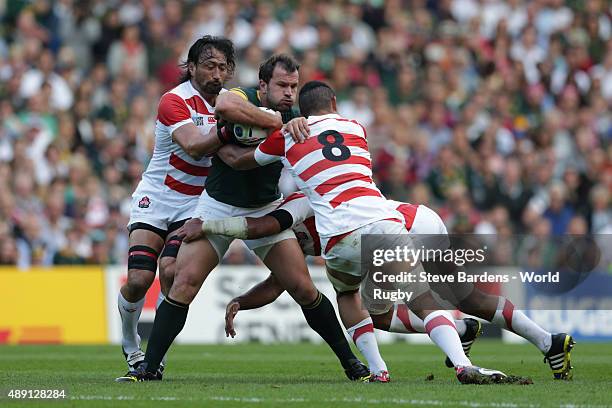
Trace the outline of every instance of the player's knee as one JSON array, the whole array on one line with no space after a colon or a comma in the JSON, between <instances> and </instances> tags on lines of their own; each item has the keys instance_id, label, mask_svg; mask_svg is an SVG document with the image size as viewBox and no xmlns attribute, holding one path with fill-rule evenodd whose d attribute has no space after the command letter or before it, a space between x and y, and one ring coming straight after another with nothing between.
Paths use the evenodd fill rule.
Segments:
<instances>
[{"instance_id":1,"label":"player's knee","mask_svg":"<svg viewBox=\"0 0 612 408\"><path fill-rule=\"evenodd\" d=\"M172 285L174 279L176 268L176 259L171 257L165 257L160 259L159 277L161 289L164 294L167 294L169 290Z\"/></svg>"},{"instance_id":2,"label":"player's knee","mask_svg":"<svg viewBox=\"0 0 612 408\"><path fill-rule=\"evenodd\" d=\"M166 257L165 258L161 258L160 263L160 271L159 269L160 280L170 280L170 281L174 278L176 271L176 258Z\"/></svg>"},{"instance_id":3,"label":"player's knee","mask_svg":"<svg viewBox=\"0 0 612 408\"><path fill-rule=\"evenodd\" d=\"M155 275L149 271L137 270L130 270L128 274L128 278L126 283L124 287L130 298L135 299L141 299L146 293L149 288L152 284L154 280Z\"/></svg>"},{"instance_id":4,"label":"player's knee","mask_svg":"<svg viewBox=\"0 0 612 408\"><path fill-rule=\"evenodd\" d=\"M176 258L174 257L162 257L160 260L159 264L160 270L160 274L174 274L174 271L176 263Z\"/></svg>"},{"instance_id":5,"label":"player's knee","mask_svg":"<svg viewBox=\"0 0 612 408\"><path fill-rule=\"evenodd\" d=\"M318 291L315 286L311 283L310 285L295 285L288 289L287 290L296 302L302 305L310 304L316 300L318 296Z\"/></svg>"},{"instance_id":6,"label":"player's knee","mask_svg":"<svg viewBox=\"0 0 612 408\"><path fill-rule=\"evenodd\" d=\"M169 292L171 297L182 302L190 303L195 297L202 283L201 274L197 273L188 273L182 272L176 275L173 283Z\"/></svg>"},{"instance_id":7,"label":"player's knee","mask_svg":"<svg viewBox=\"0 0 612 408\"><path fill-rule=\"evenodd\" d=\"M200 278L194 274L188 273L184 273L186 274L181 274L176 277L173 287L182 288L191 288L199 286L200 282Z\"/></svg>"}]
</instances>

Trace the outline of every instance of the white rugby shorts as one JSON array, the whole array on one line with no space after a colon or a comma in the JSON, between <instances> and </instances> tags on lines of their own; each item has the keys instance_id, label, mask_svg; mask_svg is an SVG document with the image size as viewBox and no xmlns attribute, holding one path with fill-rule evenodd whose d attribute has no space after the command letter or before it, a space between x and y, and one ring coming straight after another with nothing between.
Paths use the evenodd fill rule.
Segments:
<instances>
[{"instance_id":1,"label":"white rugby shorts","mask_svg":"<svg viewBox=\"0 0 612 408\"><path fill-rule=\"evenodd\" d=\"M176 198L170 198L168 193L162 192L155 192L137 189L133 194L130 210L130 218L128 223L128 227L135 223L143 223L151 225L162 230L167 231L170 224L187 219L191 217L197 205L198 200L196 196L187 196Z\"/></svg>"},{"instance_id":2,"label":"white rugby shorts","mask_svg":"<svg viewBox=\"0 0 612 408\"><path fill-rule=\"evenodd\" d=\"M190 215L204 220L208 220L242 216L247 217L261 217L276 209L282 201L282 198L274 201L261 207L253 208L246 208L238 207L218 201L211 197L204 191L200 197L194 212ZM244 241L248 248L253 251L263 261L267 254L274 244L278 242L296 237L292 229L288 229L278 234L272 236ZM207 238L217 253L219 260L222 259L234 238L228 236L207 234Z\"/></svg>"}]
</instances>

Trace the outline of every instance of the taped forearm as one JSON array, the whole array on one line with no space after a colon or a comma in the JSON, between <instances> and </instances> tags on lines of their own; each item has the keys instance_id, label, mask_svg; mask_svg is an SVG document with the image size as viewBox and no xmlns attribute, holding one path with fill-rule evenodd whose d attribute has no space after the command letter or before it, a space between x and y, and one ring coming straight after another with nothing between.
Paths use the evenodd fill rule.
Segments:
<instances>
[{"instance_id":1,"label":"taped forearm","mask_svg":"<svg viewBox=\"0 0 612 408\"><path fill-rule=\"evenodd\" d=\"M246 239L248 235L248 225L246 217L229 217L231 218L226 218L214 220L204 220L202 224L202 230L207 234L223 235L241 239Z\"/></svg>"}]
</instances>

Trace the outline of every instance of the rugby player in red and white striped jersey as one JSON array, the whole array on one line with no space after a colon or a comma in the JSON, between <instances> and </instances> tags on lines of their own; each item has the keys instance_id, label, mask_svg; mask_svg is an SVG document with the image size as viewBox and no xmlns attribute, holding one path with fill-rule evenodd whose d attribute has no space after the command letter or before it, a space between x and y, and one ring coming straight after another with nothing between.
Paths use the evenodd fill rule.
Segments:
<instances>
[{"instance_id":1,"label":"rugby player in red and white striped jersey","mask_svg":"<svg viewBox=\"0 0 612 408\"><path fill-rule=\"evenodd\" d=\"M155 143L153 155L132 197L132 203L128 228L130 233L129 238L128 273L127 280L120 290L118 304L122 322L122 349L131 372L144 358L137 332L137 323L143 307L145 294L154 280L159 257L162 293L167 293L174 275L174 266L180 241L174 233L192 214L204 187L211 161L206 155L219 148L216 135L215 102L218 94L222 92L224 83L231 75L235 66L233 45L231 41L220 37L205 36L197 40L191 47L188 53L185 76L180 84L163 95L159 103L155 131ZM203 137L210 132L214 133L215 137Z\"/></svg>"},{"instance_id":2,"label":"rugby player in red and white striped jersey","mask_svg":"<svg viewBox=\"0 0 612 408\"><path fill-rule=\"evenodd\" d=\"M338 294L338 302L341 318L370 364L371 371L377 376L388 377L385 364L380 357L373 333L372 319L362 306L359 291L362 278L361 235L376 234L392 237L394 243L410 245L401 215L390 207L372 180L371 162L364 129L356 122L337 115L335 93L327 84L313 80L300 89L299 104L301 113L307 118L310 135L302 144L294 144L292 136L276 131L254 150L228 145L218 151L218 156L234 169L247 169L281 160L289 170L299 188L307 197L315 214L316 228L321 238L322 255L325 261L328 276ZM502 372L474 367L464 352L451 315L442 310L425 284L409 284L415 298L409 303L414 312L423 320L430 338L445 352L456 368L459 380L463 382L481 381L484 377L496 381L506 377ZM359 344L358 339L367 335L366 341Z\"/></svg>"},{"instance_id":3,"label":"rugby player in red and white striped jersey","mask_svg":"<svg viewBox=\"0 0 612 408\"><path fill-rule=\"evenodd\" d=\"M542 352L552 362L550 366L556 379L571 378L571 364L568 353L564 349L565 338L572 337L564 333L552 334L544 329L519 310L515 310L510 300L498 295L484 292L471 283L452 286L457 308L461 311L488 321L501 328L512 332L528 340ZM273 214L247 220L247 238L256 238L276 234L285 228L292 228L305 255L321 256L320 240L315 224L315 215L306 196L300 192L295 192L287 197ZM391 209L399 211L404 218L404 226L409 233L417 238L450 242L444 239L448 231L438 214L426 206L387 200ZM284 291L271 273L267 278L243 294L231 300L226 307L226 335L235 336L233 321L238 311L259 308L275 301ZM386 310L379 310L376 314L372 313L374 327L381 330L398 333L425 333L425 327L422 320L417 316L402 302L396 302ZM193 219L177 232L187 241L195 239L205 233L218 233L225 221L219 220L208 220L203 227L200 219ZM480 321L470 318L454 321L464 350L467 356L474 341L482 330ZM559 365L554 357L557 355L565 361ZM452 368L452 362L447 358L446 365Z\"/></svg>"}]
</instances>

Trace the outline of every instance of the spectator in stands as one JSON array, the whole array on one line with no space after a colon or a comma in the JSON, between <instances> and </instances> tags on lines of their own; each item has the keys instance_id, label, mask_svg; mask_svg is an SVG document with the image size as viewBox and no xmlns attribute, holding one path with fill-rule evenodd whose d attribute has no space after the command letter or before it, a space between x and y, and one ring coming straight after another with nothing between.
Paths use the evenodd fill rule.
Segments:
<instances>
[{"instance_id":1,"label":"spectator in stands","mask_svg":"<svg viewBox=\"0 0 612 408\"><path fill-rule=\"evenodd\" d=\"M6 236L0 243L0 265L7 266L14 265L18 265L18 253L17 246L14 239L10 236Z\"/></svg>"},{"instance_id":2,"label":"spectator in stands","mask_svg":"<svg viewBox=\"0 0 612 408\"><path fill-rule=\"evenodd\" d=\"M591 192L590 199L592 208L590 218L590 229L592 233L599 234L609 234L612 230L612 209L610 206L610 190L604 185L601 184L594 187Z\"/></svg>"},{"instance_id":3,"label":"spectator in stands","mask_svg":"<svg viewBox=\"0 0 612 408\"><path fill-rule=\"evenodd\" d=\"M544 218L550 222L552 235L563 235L567 230L569 224L575 213L573 209L567 202L567 190L564 184L560 183L554 183L549 189L549 203L548 207L543 214Z\"/></svg>"},{"instance_id":4,"label":"spectator in stands","mask_svg":"<svg viewBox=\"0 0 612 408\"><path fill-rule=\"evenodd\" d=\"M146 48L140 39L140 31L137 25L131 25L123 28L121 38L112 43L109 50L107 62L111 75L117 76L120 72L125 75L131 80L144 80L147 74L148 65Z\"/></svg>"},{"instance_id":5,"label":"spectator in stands","mask_svg":"<svg viewBox=\"0 0 612 408\"><path fill-rule=\"evenodd\" d=\"M183 3L177 0L136 2L83 1L11 3L12 12L0 21L0 91L0 236L0 263L26 265L58 263L123 262L127 243L125 203L151 157L156 106L161 94L174 85L189 44L204 34L229 35L240 51L232 86L256 84L258 63L274 51L294 52L302 64L301 79L327 80L336 89L340 111L361 121L367 130L375 177L387 197L426 204L439 210L453 231L532 232L541 237L585 229L597 233L612 231L612 3L603 1L573 1L479 0L355 2L256 2L240 0ZM251 262L240 246L227 262Z\"/></svg>"},{"instance_id":6,"label":"spectator in stands","mask_svg":"<svg viewBox=\"0 0 612 408\"><path fill-rule=\"evenodd\" d=\"M51 93L50 98L50 107L57 110L67 110L72 106L73 100L73 94L67 82L59 75L54 71L55 67L55 57L49 50L45 50L40 56L36 67L25 72L21 80L20 95L23 99L28 99L39 93L45 84L49 84Z\"/></svg>"}]
</instances>

